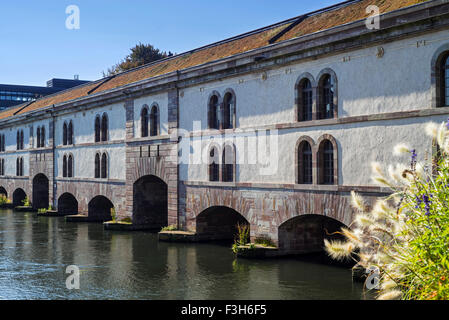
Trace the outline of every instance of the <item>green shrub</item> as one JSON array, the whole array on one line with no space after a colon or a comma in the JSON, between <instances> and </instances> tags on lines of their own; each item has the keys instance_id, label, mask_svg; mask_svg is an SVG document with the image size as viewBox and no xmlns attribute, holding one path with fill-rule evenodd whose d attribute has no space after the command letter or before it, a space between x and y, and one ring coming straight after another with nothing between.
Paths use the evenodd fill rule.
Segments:
<instances>
[{"instance_id":1,"label":"green shrub","mask_svg":"<svg viewBox=\"0 0 449 320\"><path fill-rule=\"evenodd\" d=\"M8 203L8 199L7 199L6 195L2 194L0 194L0 205L3 205Z\"/></svg>"},{"instance_id":2,"label":"green shrub","mask_svg":"<svg viewBox=\"0 0 449 320\"><path fill-rule=\"evenodd\" d=\"M237 229L237 233L236 238L237 238L236 242L240 245L246 245L249 241L250 243L250 236L249 231L250 233L250 228L248 224L242 224L238 223L236 227Z\"/></svg>"},{"instance_id":3,"label":"green shrub","mask_svg":"<svg viewBox=\"0 0 449 320\"><path fill-rule=\"evenodd\" d=\"M397 165L389 168L389 177L387 178L379 164L373 164L374 175L373 180L382 186L391 188L393 195L379 199L369 211L364 201L357 193L352 192L352 205L357 211L354 230L341 229L347 240L344 242L326 242L326 250L333 258L342 259L349 256L360 259L359 265L367 269L374 267L380 271L379 299L404 299L423 300L436 299L445 300L449 299L449 142L449 122L440 126L433 124L427 124L426 132L438 143L437 151L433 158L433 163L427 160L424 164L418 163L416 151L402 144L395 148L395 154L405 153L411 156L411 165Z\"/></svg>"},{"instance_id":4,"label":"green shrub","mask_svg":"<svg viewBox=\"0 0 449 320\"><path fill-rule=\"evenodd\" d=\"M40 208L42 209L38 209L38 213L43 214L47 213L48 210L44 208Z\"/></svg>"},{"instance_id":5,"label":"green shrub","mask_svg":"<svg viewBox=\"0 0 449 320\"><path fill-rule=\"evenodd\" d=\"M32 206L31 205L30 199L27 197L22 201L23 205L23 206L28 207Z\"/></svg>"},{"instance_id":6,"label":"green shrub","mask_svg":"<svg viewBox=\"0 0 449 320\"><path fill-rule=\"evenodd\" d=\"M164 227L160 230L163 232L168 231L177 231L178 229L176 225L172 225Z\"/></svg>"}]
</instances>

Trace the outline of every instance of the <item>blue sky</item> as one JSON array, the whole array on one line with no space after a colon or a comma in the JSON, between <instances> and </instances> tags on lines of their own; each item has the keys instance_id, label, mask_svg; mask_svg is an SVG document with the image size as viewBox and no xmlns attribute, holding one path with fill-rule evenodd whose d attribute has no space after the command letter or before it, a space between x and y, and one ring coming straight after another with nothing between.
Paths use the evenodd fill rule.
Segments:
<instances>
[{"instance_id":1,"label":"blue sky","mask_svg":"<svg viewBox=\"0 0 449 320\"><path fill-rule=\"evenodd\" d=\"M0 9L0 83L9 84L46 85L46 81L54 77L63 78L71 78L78 73L81 79L94 80L102 77L102 72L129 54L129 49L139 42L150 43L163 50L179 53L271 24L317 9L339 2L334 0L284 0L280 1L248 0L189 0L154 1L150 0L49 0L35 1L29 0L2 1ZM67 15L65 11L68 5L77 5L80 10L80 30L68 30L65 26Z\"/></svg>"}]
</instances>

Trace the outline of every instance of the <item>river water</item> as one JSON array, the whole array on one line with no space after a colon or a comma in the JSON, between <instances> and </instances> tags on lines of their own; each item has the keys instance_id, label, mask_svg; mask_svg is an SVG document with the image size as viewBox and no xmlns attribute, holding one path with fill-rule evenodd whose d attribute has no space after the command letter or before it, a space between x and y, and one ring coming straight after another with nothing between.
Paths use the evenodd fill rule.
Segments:
<instances>
[{"instance_id":1,"label":"river water","mask_svg":"<svg viewBox=\"0 0 449 320\"><path fill-rule=\"evenodd\" d=\"M101 224L66 223L64 218L52 218L38 217L33 213L21 213L10 210L0 210L0 299L196 299L273 299L277 300L308 299L360 299L364 297L361 284L352 283L350 268L325 265L297 258L266 260L236 260L229 246L214 244L175 244L158 242L157 235L143 232L127 233L104 231ZM66 268L71 264L80 268L80 290L70 290L66 289Z\"/></svg>"}]
</instances>

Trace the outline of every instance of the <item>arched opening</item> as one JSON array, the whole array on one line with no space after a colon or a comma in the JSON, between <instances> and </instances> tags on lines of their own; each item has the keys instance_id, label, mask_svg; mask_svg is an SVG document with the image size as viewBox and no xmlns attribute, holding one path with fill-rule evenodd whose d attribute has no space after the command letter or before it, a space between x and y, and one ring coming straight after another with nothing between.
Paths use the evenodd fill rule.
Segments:
<instances>
[{"instance_id":1,"label":"arched opening","mask_svg":"<svg viewBox=\"0 0 449 320\"><path fill-rule=\"evenodd\" d=\"M235 106L235 102L234 95L230 92L229 92L225 94L223 102L223 129L230 129L234 128L234 122Z\"/></svg>"},{"instance_id":2,"label":"arched opening","mask_svg":"<svg viewBox=\"0 0 449 320\"><path fill-rule=\"evenodd\" d=\"M224 148L223 155L223 159L222 164L223 162L222 171L222 178L223 182L233 182L234 180L234 169L235 159L234 150L233 146L227 144Z\"/></svg>"},{"instance_id":3,"label":"arched opening","mask_svg":"<svg viewBox=\"0 0 449 320\"><path fill-rule=\"evenodd\" d=\"M101 141L108 141L108 118L106 114L107 113L103 114L101 122Z\"/></svg>"},{"instance_id":4,"label":"arched opening","mask_svg":"<svg viewBox=\"0 0 449 320\"><path fill-rule=\"evenodd\" d=\"M59 197L58 202L58 213L60 214L67 215L69 214L73 215L78 214L78 202L76 199L72 194L68 193L64 193Z\"/></svg>"},{"instance_id":5,"label":"arched opening","mask_svg":"<svg viewBox=\"0 0 449 320\"><path fill-rule=\"evenodd\" d=\"M0 187L0 195L4 195L2 196L7 197L8 195L8 194L5 188L1 186Z\"/></svg>"},{"instance_id":6,"label":"arched opening","mask_svg":"<svg viewBox=\"0 0 449 320\"><path fill-rule=\"evenodd\" d=\"M45 129L44 125L41 129L41 140L40 147L45 147ZM22 131L21 140L21 147L23 150L23 133Z\"/></svg>"},{"instance_id":7,"label":"arched opening","mask_svg":"<svg viewBox=\"0 0 449 320\"><path fill-rule=\"evenodd\" d=\"M346 226L344 224L332 218L320 215L310 214L312 215L303 215L295 217L281 224L278 229L278 235L279 249L285 254L299 254L320 253L324 253L324 240L344 240L344 237L340 234L335 234L335 232L341 231L341 228Z\"/></svg>"},{"instance_id":8,"label":"arched opening","mask_svg":"<svg viewBox=\"0 0 449 320\"><path fill-rule=\"evenodd\" d=\"M34 210L35 209L48 208L49 206L49 179L43 174L39 174L34 177L33 182L33 198L32 202Z\"/></svg>"},{"instance_id":9,"label":"arched opening","mask_svg":"<svg viewBox=\"0 0 449 320\"><path fill-rule=\"evenodd\" d=\"M158 177L151 175L147 175L137 180L133 186L133 224L138 225L146 229L160 230L163 227L168 226L168 187L166 183Z\"/></svg>"},{"instance_id":10,"label":"arched opening","mask_svg":"<svg viewBox=\"0 0 449 320\"><path fill-rule=\"evenodd\" d=\"M147 107L146 106L142 108L141 115L141 137L148 137L149 130L148 129L149 118L148 111Z\"/></svg>"},{"instance_id":11,"label":"arched opening","mask_svg":"<svg viewBox=\"0 0 449 320\"><path fill-rule=\"evenodd\" d=\"M219 107L219 98L215 95L213 95L210 99L209 103L208 112L208 120L209 128L212 129L219 129L219 118L218 113L220 108Z\"/></svg>"},{"instance_id":12,"label":"arched opening","mask_svg":"<svg viewBox=\"0 0 449 320\"><path fill-rule=\"evenodd\" d=\"M159 121L158 108L157 106L153 106L151 110L150 117L150 134L151 136L155 136L159 135Z\"/></svg>"},{"instance_id":13,"label":"arched opening","mask_svg":"<svg viewBox=\"0 0 449 320\"><path fill-rule=\"evenodd\" d=\"M231 241L235 239L238 231L237 228L237 224L249 226L249 222L237 211L231 208L223 206L214 206L203 211L196 217L196 232L199 237L209 240L227 240Z\"/></svg>"},{"instance_id":14,"label":"arched opening","mask_svg":"<svg viewBox=\"0 0 449 320\"><path fill-rule=\"evenodd\" d=\"M335 82L334 77L329 74L325 74L319 81L319 119L329 119L334 118L334 112L335 106L334 102L335 86Z\"/></svg>"},{"instance_id":15,"label":"arched opening","mask_svg":"<svg viewBox=\"0 0 449 320\"><path fill-rule=\"evenodd\" d=\"M209 155L209 181L215 182L219 181L219 155L217 150L218 149L214 147L210 150Z\"/></svg>"},{"instance_id":16,"label":"arched opening","mask_svg":"<svg viewBox=\"0 0 449 320\"><path fill-rule=\"evenodd\" d=\"M313 91L312 84L310 80L305 78L299 83L298 94L299 99L298 120L301 121L308 121L312 120L313 106Z\"/></svg>"},{"instance_id":17,"label":"arched opening","mask_svg":"<svg viewBox=\"0 0 449 320\"><path fill-rule=\"evenodd\" d=\"M13 193L13 206L21 206L23 205L23 201L27 196L24 190L20 188L17 188Z\"/></svg>"},{"instance_id":18,"label":"arched opening","mask_svg":"<svg viewBox=\"0 0 449 320\"><path fill-rule=\"evenodd\" d=\"M68 131L67 124L68 123L64 122L63 127L63 145L67 145Z\"/></svg>"},{"instance_id":19,"label":"arched opening","mask_svg":"<svg viewBox=\"0 0 449 320\"><path fill-rule=\"evenodd\" d=\"M88 207L88 216L90 221L101 222L108 221L112 220L111 211L114 207L113 203L109 199L105 197L100 195L95 197L89 202Z\"/></svg>"},{"instance_id":20,"label":"arched opening","mask_svg":"<svg viewBox=\"0 0 449 320\"><path fill-rule=\"evenodd\" d=\"M100 142L100 138L101 138L100 134L101 128L100 121L101 123L100 116L97 115L95 119L95 126L94 124L95 132L95 142Z\"/></svg>"},{"instance_id":21,"label":"arched opening","mask_svg":"<svg viewBox=\"0 0 449 320\"><path fill-rule=\"evenodd\" d=\"M70 121L68 127L67 141L68 145L72 145L73 143L73 125L72 121Z\"/></svg>"},{"instance_id":22,"label":"arched opening","mask_svg":"<svg viewBox=\"0 0 449 320\"><path fill-rule=\"evenodd\" d=\"M100 155L98 152L95 156L95 178L100 178Z\"/></svg>"},{"instance_id":23,"label":"arched opening","mask_svg":"<svg viewBox=\"0 0 449 320\"><path fill-rule=\"evenodd\" d=\"M323 140L319 146L318 157L318 162L319 184L332 185L335 183L334 160L334 147L331 141L327 140Z\"/></svg>"},{"instance_id":24,"label":"arched opening","mask_svg":"<svg viewBox=\"0 0 449 320\"><path fill-rule=\"evenodd\" d=\"M302 141L298 149L298 180L299 184L313 184L313 176L312 153L312 149L310 143L307 141Z\"/></svg>"}]
</instances>

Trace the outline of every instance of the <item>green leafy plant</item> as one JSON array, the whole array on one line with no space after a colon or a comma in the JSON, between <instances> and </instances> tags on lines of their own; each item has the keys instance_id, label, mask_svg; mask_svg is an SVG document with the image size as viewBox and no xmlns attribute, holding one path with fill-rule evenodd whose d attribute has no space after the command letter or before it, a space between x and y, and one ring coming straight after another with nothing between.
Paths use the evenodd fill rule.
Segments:
<instances>
[{"instance_id":1,"label":"green leafy plant","mask_svg":"<svg viewBox=\"0 0 449 320\"><path fill-rule=\"evenodd\" d=\"M389 177L387 177L379 164L373 163L374 180L377 184L392 189L392 196L379 199L370 209L365 203L364 199L352 191L352 205L357 211L352 230L342 229L347 241L331 242L326 241L326 250L334 259L343 259L349 257L359 260L358 264L365 269L378 268L380 276L378 290L378 299L406 299L421 300L438 299L445 300L449 299L449 132L449 123L438 126L432 123L427 125L426 132L438 143L434 148L438 151L432 156L433 164L428 159L422 164L417 162L418 156L417 152L403 144L395 146L395 155L406 154L411 155L411 163L407 165L399 164L389 167Z\"/></svg>"},{"instance_id":2,"label":"green leafy plant","mask_svg":"<svg viewBox=\"0 0 449 320\"><path fill-rule=\"evenodd\" d=\"M46 214L48 211L48 210L44 208L40 208L39 210L38 208L38 213L42 214Z\"/></svg>"},{"instance_id":3,"label":"green leafy plant","mask_svg":"<svg viewBox=\"0 0 449 320\"><path fill-rule=\"evenodd\" d=\"M26 198L22 201L23 205L23 206L28 207L32 206L31 205L30 199L28 197L24 197Z\"/></svg>"},{"instance_id":4,"label":"green leafy plant","mask_svg":"<svg viewBox=\"0 0 449 320\"><path fill-rule=\"evenodd\" d=\"M112 223L113 221L115 224L116 220L116 213L115 208L111 208L110 211L112 219Z\"/></svg>"},{"instance_id":5,"label":"green leafy plant","mask_svg":"<svg viewBox=\"0 0 449 320\"><path fill-rule=\"evenodd\" d=\"M3 205L8 203L8 199L7 199L6 195L2 194L0 194L0 205Z\"/></svg>"},{"instance_id":6,"label":"green leafy plant","mask_svg":"<svg viewBox=\"0 0 449 320\"><path fill-rule=\"evenodd\" d=\"M164 232L167 231L177 231L178 229L176 225L171 225L169 226L164 227L160 230Z\"/></svg>"}]
</instances>

